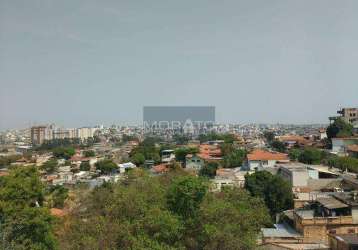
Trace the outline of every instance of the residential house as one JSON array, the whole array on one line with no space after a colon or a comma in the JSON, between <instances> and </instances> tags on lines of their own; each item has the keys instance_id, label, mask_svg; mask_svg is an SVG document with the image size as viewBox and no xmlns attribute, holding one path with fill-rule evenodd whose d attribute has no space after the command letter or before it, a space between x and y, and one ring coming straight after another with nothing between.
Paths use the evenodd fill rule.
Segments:
<instances>
[{"instance_id":1,"label":"residential house","mask_svg":"<svg viewBox=\"0 0 358 250\"><path fill-rule=\"evenodd\" d=\"M252 172L245 171L241 171L240 168L220 168L216 170L216 175L214 179L212 180L213 186L213 191L219 191L224 187L240 187L240 188L244 187L245 181L245 175L247 174L251 174Z\"/></svg>"},{"instance_id":2,"label":"residential house","mask_svg":"<svg viewBox=\"0 0 358 250\"><path fill-rule=\"evenodd\" d=\"M356 145L348 145L346 150L349 156L353 157L358 158L358 144L354 144Z\"/></svg>"},{"instance_id":3,"label":"residential house","mask_svg":"<svg viewBox=\"0 0 358 250\"><path fill-rule=\"evenodd\" d=\"M200 157L194 154L189 154L187 155L186 156L186 162L185 167L188 169L192 169L198 171L203 167L205 163L203 159L203 158Z\"/></svg>"},{"instance_id":4,"label":"residential house","mask_svg":"<svg viewBox=\"0 0 358 250\"><path fill-rule=\"evenodd\" d=\"M254 171L255 170L263 170L266 168L274 167L276 163L285 163L289 162L289 159L287 154L256 149L247 155L247 161L245 165L243 167L244 170Z\"/></svg>"},{"instance_id":5,"label":"residential house","mask_svg":"<svg viewBox=\"0 0 358 250\"><path fill-rule=\"evenodd\" d=\"M175 157L174 150L162 150L161 153L161 159L162 163L168 163L175 159Z\"/></svg>"},{"instance_id":6,"label":"residential house","mask_svg":"<svg viewBox=\"0 0 358 250\"><path fill-rule=\"evenodd\" d=\"M354 145L358 145L358 137L348 137L344 138L332 138L332 153L339 154L346 154L348 150L348 146Z\"/></svg>"},{"instance_id":7,"label":"residential house","mask_svg":"<svg viewBox=\"0 0 358 250\"><path fill-rule=\"evenodd\" d=\"M126 162L128 163L124 163L118 164L119 169L119 173L125 173L128 169L132 169L136 168L136 165L135 164L131 162Z\"/></svg>"},{"instance_id":8,"label":"residential house","mask_svg":"<svg viewBox=\"0 0 358 250\"><path fill-rule=\"evenodd\" d=\"M212 145L208 144L201 144L199 147L199 153L196 155L205 161L217 161L222 159L222 155L220 147L216 144Z\"/></svg>"},{"instance_id":9,"label":"residential house","mask_svg":"<svg viewBox=\"0 0 358 250\"><path fill-rule=\"evenodd\" d=\"M304 207L286 211L281 215L282 223L286 229L287 232L281 233L281 228L262 229L263 233L262 243L290 243L294 244L307 243L315 243L328 244L328 235L333 234L333 235L348 234L356 235L358 232L358 206L357 193L353 192L347 192L345 193L337 193L324 197L318 197L316 200L308 202Z\"/></svg>"},{"instance_id":10,"label":"residential house","mask_svg":"<svg viewBox=\"0 0 358 250\"><path fill-rule=\"evenodd\" d=\"M331 250L358 250L358 234L337 234L339 235L334 234L330 234L329 237L329 245Z\"/></svg>"},{"instance_id":11,"label":"residential house","mask_svg":"<svg viewBox=\"0 0 358 250\"><path fill-rule=\"evenodd\" d=\"M312 145L312 141L309 140L302 136L294 135L283 135L285 136L281 136L277 137L278 140L284 143L287 148L291 148L295 146L303 146L301 147Z\"/></svg>"}]
</instances>

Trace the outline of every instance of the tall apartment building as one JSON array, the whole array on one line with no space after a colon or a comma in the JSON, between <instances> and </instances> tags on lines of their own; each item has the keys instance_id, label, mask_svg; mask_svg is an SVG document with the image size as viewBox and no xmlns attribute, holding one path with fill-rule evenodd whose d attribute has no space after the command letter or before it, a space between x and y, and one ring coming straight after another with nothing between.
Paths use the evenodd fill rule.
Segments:
<instances>
[{"instance_id":1,"label":"tall apartment building","mask_svg":"<svg viewBox=\"0 0 358 250\"><path fill-rule=\"evenodd\" d=\"M342 108L341 110L337 111L338 115L339 113L343 119L347 122L353 124L358 123L358 108Z\"/></svg>"},{"instance_id":2,"label":"tall apartment building","mask_svg":"<svg viewBox=\"0 0 358 250\"><path fill-rule=\"evenodd\" d=\"M43 143L46 139L46 126L35 126L31 127L31 141L33 145L39 145Z\"/></svg>"},{"instance_id":3,"label":"tall apartment building","mask_svg":"<svg viewBox=\"0 0 358 250\"><path fill-rule=\"evenodd\" d=\"M92 138L93 137L95 132L98 129L94 128L84 127L82 128L78 128L76 132L76 137L82 139L80 140L84 140L88 138Z\"/></svg>"},{"instance_id":4,"label":"tall apartment building","mask_svg":"<svg viewBox=\"0 0 358 250\"><path fill-rule=\"evenodd\" d=\"M47 140L60 139L70 138L68 139L78 138L82 140L93 137L95 132L98 129L94 128L87 128L89 127L80 128L76 129L76 128L65 129L61 128L57 128L53 125L48 125L50 126L35 126L31 128L31 139L33 144L36 145L41 145L45 141Z\"/></svg>"}]
</instances>

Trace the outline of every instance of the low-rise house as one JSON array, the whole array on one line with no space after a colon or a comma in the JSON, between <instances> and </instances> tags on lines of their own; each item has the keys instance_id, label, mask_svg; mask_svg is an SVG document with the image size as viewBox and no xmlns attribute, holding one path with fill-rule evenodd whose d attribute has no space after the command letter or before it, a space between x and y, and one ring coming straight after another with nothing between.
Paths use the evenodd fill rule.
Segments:
<instances>
[{"instance_id":1,"label":"low-rise house","mask_svg":"<svg viewBox=\"0 0 358 250\"><path fill-rule=\"evenodd\" d=\"M334 234L330 234L329 237L329 245L331 250L357 250L358 248L358 235L356 234L337 234L339 235Z\"/></svg>"},{"instance_id":2,"label":"low-rise house","mask_svg":"<svg viewBox=\"0 0 358 250\"><path fill-rule=\"evenodd\" d=\"M275 229L263 229L263 243L283 243L283 239L287 243L291 243L295 244L302 243L315 243L328 244L328 235L345 234L349 234L356 235L358 232L358 206L357 193L353 192L347 193L337 193L323 197L319 197L314 201L309 202L302 208L297 208L283 213L281 217L285 226L290 228L289 231L294 233L286 236Z\"/></svg>"},{"instance_id":3,"label":"low-rise house","mask_svg":"<svg viewBox=\"0 0 358 250\"><path fill-rule=\"evenodd\" d=\"M358 137L348 137L344 138L332 138L332 153L339 154L346 154L347 152L347 147L351 145L358 145Z\"/></svg>"},{"instance_id":4,"label":"low-rise house","mask_svg":"<svg viewBox=\"0 0 358 250\"><path fill-rule=\"evenodd\" d=\"M289 162L289 158L287 154L276 152L272 152L259 149L256 149L247 155L247 161L245 165L243 167L244 170L254 171L255 170L263 170L266 168L270 168L275 167L275 164L280 163L285 163Z\"/></svg>"},{"instance_id":5,"label":"low-rise house","mask_svg":"<svg viewBox=\"0 0 358 250\"><path fill-rule=\"evenodd\" d=\"M294 135L283 135L285 136L281 136L277 137L278 140L284 143L287 148L291 148L295 146L303 146L301 147L312 145L312 141L309 140L302 136Z\"/></svg>"},{"instance_id":6,"label":"low-rise house","mask_svg":"<svg viewBox=\"0 0 358 250\"><path fill-rule=\"evenodd\" d=\"M319 175L317 170L309 168L307 165L300 163L291 163L287 164L278 164L275 166L279 168L278 173L281 177L287 181L294 187L306 187L308 184L308 180L311 179L319 179Z\"/></svg>"},{"instance_id":7,"label":"low-rise house","mask_svg":"<svg viewBox=\"0 0 358 250\"><path fill-rule=\"evenodd\" d=\"M162 163L168 163L175 159L175 157L174 150L162 150L161 153L161 159Z\"/></svg>"},{"instance_id":8,"label":"low-rise house","mask_svg":"<svg viewBox=\"0 0 358 250\"><path fill-rule=\"evenodd\" d=\"M213 186L213 191L219 191L224 187L244 187L245 181L245 175L247 174L251 174L252 172L245 171L241 171L240 168L220 168L216 170L216 175L214 179L212 180Z\"/></svg>"},{"instance_id":9,"label":"low-rise house","mask_svg":"<svg viewBox=\"0 0 358 250\"><path fill-rule=\"evenodd\" d=\"M127 170L136 168L136 165L135 164L131 162L126 162L128 163L124 163L118 164L119 169L119 173L125 173L126 171Z\"/></svg>"},{"instance_id":10,"label":"low-rise house","mask_svg":"<svg viewBox=\"0 0 358 250\"><path fill-rule=\"evenodd\" d=\"M205 161L215 161L222 160L222 155L220 147L216 144L212 145L206 144L201 144L199 147L199 153L196 155Z\"/></svg>"},{"instance_id":11,"label":"low-rise house","mask_svg":"<svg viewBox=\"0 0 358 250\"><path fill-rule=\"evenodd\" d=\"M356 145L349 145L347 146L347 150L346 150L349 156L353 157L358 158L358 144L354 144Z\"/></svg>"},{"instance_id":12,"label":"low-rise house","mask_svg":"<svg viewBox=\"0 0 358 250\"><path fill-rule=\"evenodd\" d=\"M186 156L186 160L185 167L188 169L192 169L198 171L203 167L205 163L203 159L194 154L189 154L187 155Z\"/></svg>"}]
</instances>

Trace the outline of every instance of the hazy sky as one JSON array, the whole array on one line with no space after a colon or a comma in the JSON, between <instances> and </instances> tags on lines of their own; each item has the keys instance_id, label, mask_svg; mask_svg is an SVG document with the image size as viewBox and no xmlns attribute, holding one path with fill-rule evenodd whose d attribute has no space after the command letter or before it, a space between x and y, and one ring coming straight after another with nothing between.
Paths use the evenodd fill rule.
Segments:
<instances>
[{"instance_id":1,"label":"hazy sky","mask_svg":"<svg viewBox=\"0 0 358 250\"><path fill-rule=\"evenodd\" d=\"M303 123L328 122L327 117L343 106L358 106L358 0L336 0L269 0L95 0L0 0L0 128L23 127L36 123L54 122L68 127L129 122L141 122L143 105L216 105L217 121Z\"/></svg>"}]
</instances>

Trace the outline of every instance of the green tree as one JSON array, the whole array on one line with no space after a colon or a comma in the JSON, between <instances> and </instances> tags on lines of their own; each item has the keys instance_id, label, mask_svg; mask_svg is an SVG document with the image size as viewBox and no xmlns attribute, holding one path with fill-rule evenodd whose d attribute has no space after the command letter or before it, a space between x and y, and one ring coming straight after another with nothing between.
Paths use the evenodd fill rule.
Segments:
<instances>
[{"instance_id":1,"label":"green tree","mask_svg":"<svg viewBox=\"0 0 358 250\"><path fill-rule=\"evenodd\" d=\"M112 184L107 183L95 188L79 201L79 205L69 217L65 227L60 227L64 230L59 233L61 248L66 249L159 249L228 249L251 250L255 249L256 239L261 227L270 224L270 217L262 199L250 196L245 190L235 189L230 189L217 193L207 192L207 183L200 178L188 175L185 171L174 169L161 176L150 176L143 169L136 169L127 174L125 181Z\"/></svg>"},{"instance_id":2,"label":"green tree","mask_svg":"<svg viewBox=\"0 0 358 250\"><path fill-rule=\"evenodd\" d=\"M187 155L190 154L195 154L199 152L198 148L190 147L182 147L175 150L175 156L177 161L184 163Z\"/></svg>"},{"instance_id":3,"label":"green tree","mask_svg":"<svg viewBox=\"0 0 358 250\"><path fill-rule=\"evenodd\" d=\"M298 160L302 152L300 149L299 149L294 148L289 151L289 156L291 160L296 161Z\"/></svg>"},{"instance_id":4,"label":"green tree","mask_svg":"<svg viewBox=\"0 0 358 250\"><path fill-rule=\"evenodd\" d=\"M135 164L139 166L144 164L145 160L145 156L141 153L139 153L139 152L135 154L131 159L133 162Z\"/></svg>"},{"instance_id":5,"label":"green tree","mask_svg":"<svg viewBox=\"0 0 358 250\"><path fill-rule=\"evenodd\" d=\"M339 117L333 123L328 126L326 131L327 135L328 138L331 139L337 137L348 137L353 135L353 126L350 124L344 121L344 119Z\"/></svg>"},{"instance_id":6,"label":"green tree","mask_svg":"<svg viewBox=\"0 0 358 250\"><path fill-rule=\"evenodd\" d=\"M246 153L247 154L245 150L237 149L231 153L223 157L223 166L227 168L231 168L240 167L243 163L246 157Z\"/></svg>"},{"instance_id":7,"label":"green tree","mask_svg":"<svg viewBox=\"0 0 358 250\"><path fill-rule=\"evenodd\" d=\"M95 156L95 152L92 150L86 150L88 151L84 151L84 156L87 157L94 157Z\"/></svg>"},{"instance_id":8,"label":"green tree","mask_svg":"<svg viewBox=\"0 0 358 250\"><path fill-rule=\"evenodd\" d=\"M315 148L305 148L301 154L299 155L298 160L303 163L310 164L320 164L320 163L322 159L322 152L319 150Z\"/></svg>"},{"instance_id":9,"label":"green tree","mask_svg":"<svg viewBox=\"0 0 358 250\"><path fill-rule=\"evenodd\" d=\"M50 207L61 208L63 208L65 200L68 198L68 189L64 187L59 185L54 185L56 186L51 186L49 187L47 192L48 194L48 202L50 203Z\"/></svg>"},{"instance_id":10,"label":"green tree","mask_svg":"<svg viewBox=\"0 0 358 250\"><path fill-rule=\"evenodd\" d=\"M41 169L45 170L46 172L50 174L55 172L58 168L58 163L56 159L51 159L47 161L41 166Z\"/></svg>"},{"instance_id":11,"label":"green tree","mask_svg":"<svg viewBox=\"0 0 358 250\"><path fill-rule=\"evenodd\" d=\"M36 249L40 250L55 249L57 244L53 232L53 220L49 213L48 209L42 206L44 198L44 187L40 180L37 170L33 167L22 167L11 168L9 176L0 177L0 235L2 240L0 242L1 249Z\"/></svg>"},{"instance_id":12,"label":"green tree","mask_svg":"<svg viewBox=\"0 0 358 250\"><path fill-rule=\"evenodd\" d=\"M101 171L101 173L106 174L112 173L112 172L118 168L117 164L110 160L101 160L103 161L99 161L95 164L96 168L97 169Z\"/></svg>"},{"instance_id":13,"label":"green tree","mask_svg":"<svg viewBox=\"0 0 358 250\"><path fill-rule=\"evenodd\" d=\"M59 158L63 158L67 160L71 158L75 153L75 149L71 147L57 147L52 150L54 157Z\"/></svg>"},{"instance_id":14,"label":"green tree","mask_svg":"<svg viewBox=\"0 0 358 250\"><path fill-rule=\"evenodd\" d=\"M271 145L271 147L275 150L279 152L286 152L286 147L284 143L278 140L273 140L270 145Z\"/></svg>"},{"instance_id":15,"label":"green tree","mask_svg":"<svg viewBox=\"0 0 358 250\"><path fill-rule=\"evenodd\" d=\"M207 184L202 180L198 178L190 176L186 176L184 177L180 177L174 180L170 186L167 195L167 201L169 209L174 213L184 217L185 218L193 218L197 213L201 203L208 189Z\"/></svg>"},{"instance_id":16,"label":"green tree","mask_svg":"<svg viewBox=\"0 0 358 250\"><path fill-rule=\"evenodd\" d=\"M271 216L274 217L278 213L288 209L291 209L293 205L293 197L292 188L290 184L280 177L272 174L266 171L260 171L253 174L245 176L245 188L254 196L263 198L267 207L269 208Z\"/></svg>"},{"instance_id":17,"label":"green tree","mask_svg":"<svg viewBox=\"0 0 358 250\"><path fill-rule=\"evenodd\" d=\"M91 166L90 165L88 161L83 161L82 163L81 161L80 167L80 171L90 171Z\"/></svg>"},{"instance_id":18,"label":"green tree","mask_svg":"<svg viewBox=\"0 0 358 250\"><path fill-rule=\"evenodd\" d=\"M274 141L275 137L275 136L274 132L270 131L264 131L264 137L269 144L273 141Z\"/></svg>"},{"instance_id":19,"label":"green tree","mask_svg":"<svg viewBox=\"0 0 358 250\"><path fill-rule=\"evenodd\" d=\"M235 149L232 143L224 143L220 144L220 149L223 156L226 156L232 153Z\"/></svg>"},{"instance_id":20,"label":"green tree","mask_svg":"<svg viewBox=\"0 0 358 250\"><path fill-rule=\"evenodd\" d=\"M256 249L256 243L257 235L263 225L267 226L271 225L270 218L267 208L260 198L251 197L245 190L233 188L235 189L226 189L221 193L209 195L203 202L200 215L201 229L199 233L200 239L199 249L222 249L235 250L240 249L245 250Z\"/></svg>"},{"instance_id":21,"label":"green tree","mask_svg":"<svg viewBox=\"0 0 358 250\"><path fill-rule=\"evenodd\" d=\"M218 170L219 164L216 162L208 162L200 169L199 174L201 176L202 176L206 177L211 178L215 177L216 173L217 168Z\"/></svg>"}]
</instances>

